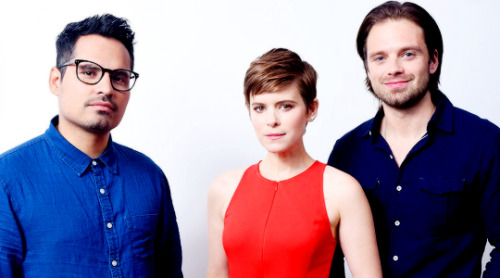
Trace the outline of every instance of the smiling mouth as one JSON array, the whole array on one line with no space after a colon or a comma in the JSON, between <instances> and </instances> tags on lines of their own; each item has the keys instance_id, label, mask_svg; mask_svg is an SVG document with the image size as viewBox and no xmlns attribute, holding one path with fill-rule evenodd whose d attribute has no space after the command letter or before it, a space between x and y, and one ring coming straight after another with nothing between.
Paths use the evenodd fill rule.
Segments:
<instances>
[{"instance_id":1,"label":"smiling mouth","mask_svg":"<svg viewBox=\"0 0 500 278\"><path fill-rule=\"evenodd\" d=\"M408 85L409 81L393 81L389 82L386 82L385 85L390 88L397 89L404 87Z\"/></svg>"}]
</instances>

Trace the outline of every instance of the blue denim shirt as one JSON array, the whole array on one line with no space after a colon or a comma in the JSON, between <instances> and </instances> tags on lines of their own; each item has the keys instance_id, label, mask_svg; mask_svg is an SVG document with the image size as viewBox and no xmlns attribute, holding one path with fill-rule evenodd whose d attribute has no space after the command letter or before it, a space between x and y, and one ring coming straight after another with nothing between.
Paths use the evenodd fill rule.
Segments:
<instances>
[{"instance_id":1,"label":"blue denim shirt","mask_svg":"<svg viewBox=\"0 0 500 278\"><path fill-rule=\"evenodd\" d=\"M361 184L369 200L373 214L384 277L426 277L479 278L481 274L481 260L487 238L494 247L498 247L500 240L500 129L493 124L461 109L455 108L441 92L437 92L432 96L437 108L428 124L427 133L413 148L399 168L387 143L378 132L383 114L382 108L374 118L362 124L337 141L330 156L329 164L354 176ZM487 265L483 277L500 277L500 248L495 248L491 254L492 260Z\"/></svg>"},{"instance_id":2,"label":"blue denim shirt","mask_svg":"<svg viewBox=\"0 0 500 278\"><path fill-rule=\"evenodd\" d=\"M58 117L54 117L46 133L0 155L0 277L181 277L181 249L178 227L167 180L160 168L144 155L128 148L110 141L104 153L96 159L92 159L67 142L57 130Z\"/></svg>"}]
</instances>

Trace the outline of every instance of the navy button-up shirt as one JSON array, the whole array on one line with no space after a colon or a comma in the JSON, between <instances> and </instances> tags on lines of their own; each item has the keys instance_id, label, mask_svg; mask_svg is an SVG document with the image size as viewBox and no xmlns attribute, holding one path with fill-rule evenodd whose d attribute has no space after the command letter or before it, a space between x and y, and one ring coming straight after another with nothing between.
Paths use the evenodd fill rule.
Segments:
<instances>
[{"instance_id":1,"label":"navy button-up shirt","mask_svg":"<svg viewBox=\"0 0 500 278\"><path fill-rule=\"evenodd\" d=\"M45 134L31 140L7 152L0 156L0 277L181 277L181 250L178 227L167 181L161 169L144 155L110 140L107 149L99 158L92 159L67 142L55 128L59 118L55 117Z\"/></svg>"},{"instance_id":2,"label":"navy button-up shirt","mask_svg":"<svg viewBox=\"0 0 500 278\"><path fill-rule=\"evenodd\" d=\"M350 174L360 182L370 203L374 219L384 277L444 277L463 278L480 277L482 256L487 238L494 247L500 243L500 131L497 126L470 113L454 107L442 93L436 92L432 98L437 107L427 127L427 133L412 149L399 167L394 159L389 146L379 132L383 112L382 108L374 118L360 125L337 141L329 159L329 164ZM500 277L500 249L496 248L491 253L492 260L487 265L483 277Z\"/></svg>"}]
</instances>

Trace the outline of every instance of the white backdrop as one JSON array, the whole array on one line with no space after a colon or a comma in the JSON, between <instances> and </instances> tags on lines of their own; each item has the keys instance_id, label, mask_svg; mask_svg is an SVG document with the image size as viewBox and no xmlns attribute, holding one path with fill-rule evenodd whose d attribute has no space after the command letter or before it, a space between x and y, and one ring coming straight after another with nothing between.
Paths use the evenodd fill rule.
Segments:
<instances>
[{"instance_id":1,"label":"white backdrop","mask_svg":"<svg viewBox=\"0 0 500 278\"><path fill-rule=\"evenodd\" d=\"M136 34L136 70L141 75L132 93L128 108L121 125L113 131L114 140L143 152L158 163L169 179L180 227L184 258L183 269L186 277L203 277L207 266L206 203L207 192L212 179L229 169L248 166L263 158L265 153L255 138L244 103L242 88L244 74L251 61L271 48L285 47L297 52L305 60L311 63L319 73L318 96L320 103L319 117L308 128L305 140L308 151L315 158L325 163L336 139L375 113L378 104L364 86L364 69L355 49L355 37L359 26L366 13L382 1L297 1L275 0L239 1L224 0L150 1L34 1L9 1L0 10L1 41L0 46L0 122L1 126L0 153L5 151L45 131L51 118L57 113L57 101L48 88L49 69L55 64L55 38L67 23L80 20L88 16L108 12L128 19ZM454 104L500 125L499 53L500 1L417 0L438 22L444 38L444 57L440 87Z\"/></svg>"}]
</instances>

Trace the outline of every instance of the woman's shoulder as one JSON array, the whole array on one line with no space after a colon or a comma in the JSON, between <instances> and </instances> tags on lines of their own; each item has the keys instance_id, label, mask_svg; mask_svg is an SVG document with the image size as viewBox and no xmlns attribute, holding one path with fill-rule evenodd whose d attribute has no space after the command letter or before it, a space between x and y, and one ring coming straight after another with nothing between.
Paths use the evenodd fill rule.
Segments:
<instances>
[{"instance_id":1,"label":"woman's shoulder","mask_svg":"<svg viewBox=\"0 0 500 278\"><path fill-rule=\"evenodd\" d=\"M234 169L226 172L218 176L212 183L210 187L209 194L218 199L221 198L225 199L230 198L236 189L242 177L246 170L246 168L237 168L239 169Z\"/></svg>"},{"instance_id":2,"label":"woman's shoulder","mask_svg":"<svg viewBox=\"0 0 500 278\"><path fill-rule=\"evenodd\" d=\"M238 183L243 175L247 168L239 168L237 169L233 169L226 172L220 175L213 181L212 186L219 187L225 187L233 185L234 183Z\"/></svg>"},{"instance_id":3,"label":"woman's shoulder","mask_svg":"<svg viewBox=\"0 0 500 278\"><path fill-rule=\"evenodd\" d=\"M332 186L336 185L353 186L359 185L359 183L350 175L334 167L328 165L325 167L324 176L324 183Z\"/></svg>"},{"instance_id":4,"label":"woman's shoulder","mask_svg":"<svg viewBox=\"0 0 500 278\"><path fill-rule=\"evenodd\" d=\"M350 175L338 169L331 166L326 166L324 173L323 181L324 187L325 195L329 195L332 197L337 197L343 199L346 197L351 197L359 195L364 194L360 185L357 180Z\"/></svg>"}]
</instances>

